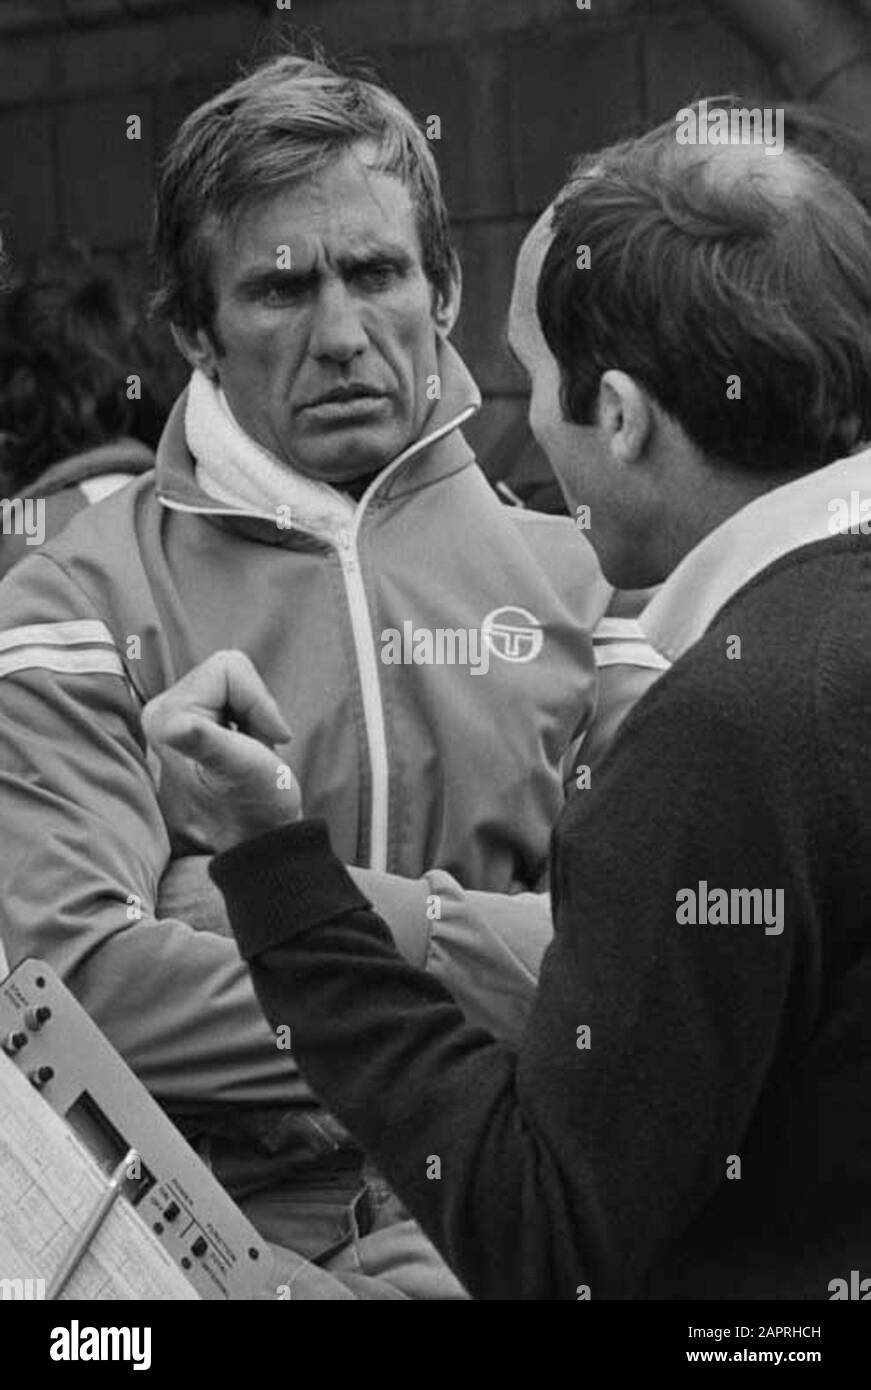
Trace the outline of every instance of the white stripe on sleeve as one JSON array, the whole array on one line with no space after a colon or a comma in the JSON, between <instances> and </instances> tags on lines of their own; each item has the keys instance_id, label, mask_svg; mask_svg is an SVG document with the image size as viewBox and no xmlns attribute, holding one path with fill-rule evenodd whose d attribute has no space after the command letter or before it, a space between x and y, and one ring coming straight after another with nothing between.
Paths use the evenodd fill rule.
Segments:
<instances>
[{"instance_id":1,"label":"white stripe on sleeve","mask_svg":"<svg viewBox=\"0 0 871 1390\"><path fill-rule=\"evenodd\" d=\"M27 669L42 669L64 674L109 674L126 677L125 669L108 628L99 620L70 620L65 622L26 625L0 632L0 677Z\"/></svg>"},{"instance_id":2,"label":"white stripe on sleeve","mask_svg":"<svg viewBox=\"0 0 871 1390\"><path fill-rule=\"evenodd\" d=\"M0 678L28 669L38 669L51 671L61 674L109 674L126 678L124 666L117 652L99 648L87 648L69 649L54 647L29 646L0 654Z\"/></svg>"},{"instance_id":3,"label":"white stripe on sleeve","mask_svg":"<svg viewBox=\"0 0 871 1390\"><path fill-rule=\"evenodd\" d=\"M618 665L624 665L660 671L669 670L671 663L651 645L642 625L634 619L614 617L605 617L598 623L592 635L596 665L600 668Z\"/></svg>"},{"instance_id":4,"label":"white stripe on sleeve","mask_svg":"<svg viewBox=\"0 0 871 1390\"><path fill-rule=\"evenodd\" d=\"M81 646L91 646L104 643L115 650L114 640L106 625L97 620L69 620L64 622L25 625L0 632L0 652L31 645L68 647Z\"/></svg>"},{"instance_id":5,"label":"white stripe on sleeve","mask_svg":"<svg viewBox=\"0 0 871 1390\"><path fill-rule=\"evenodd\" d=\"M632 641L595 644L594 651L597 668L602 668L617 665L626 665L661 671L667 671L670 667L671 663L647 643Z\"/></svg>"}]
</instances>

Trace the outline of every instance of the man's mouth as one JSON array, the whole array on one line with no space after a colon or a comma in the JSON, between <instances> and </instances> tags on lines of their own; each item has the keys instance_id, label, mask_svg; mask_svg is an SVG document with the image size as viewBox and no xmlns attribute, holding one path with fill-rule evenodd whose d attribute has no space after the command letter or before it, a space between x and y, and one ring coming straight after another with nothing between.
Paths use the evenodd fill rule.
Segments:
<instances>
[{"instance_id":1,"label":"man's mouth","mask_svg":"<svg viewBox=\"0 0 871 1390\"><path fill-rule=\"evenodd\" d=\"M372 403L384 400L387 394L375 388L359 384L348 384L336 387L313 398L305 403L301 409L309 410L333 406L348 406L356 404Z\"/></svg>"}]
</instances>

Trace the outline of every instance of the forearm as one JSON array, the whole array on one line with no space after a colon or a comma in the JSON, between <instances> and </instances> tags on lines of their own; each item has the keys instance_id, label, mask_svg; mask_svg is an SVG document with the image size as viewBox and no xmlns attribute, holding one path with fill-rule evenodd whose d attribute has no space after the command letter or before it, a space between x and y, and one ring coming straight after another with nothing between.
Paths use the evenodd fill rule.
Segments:
<instances>
[{"instance_id":1,"label":"forearm","mask_svg":"<svg viewBox=\"0 0 871 1390\"><path fill-rule=\"evenodd\" d=\"M98 945L67 977L68 983L94 1020L152 1093L169 1110L290 1105L313 1100L292 1056L270 1030L259 1007L249 975L232 941L190 929L182 921L144 919L129 929L101 937Z\"/></svg>"},{"instance_id":2,"label":"forearm","mask_svg":"<svg viewBox=\"0 0 871 1390\"><path fill-rule=\"evenodd\" d=\"M436 869L411 882L373 871L351 868L349 874L381 918L388 924L398 950L410 964L420 967L446 987L470 1023L486 1028L501 1040L519 1044L532 1007L542 958L553 936L549 894L524 893L515 895L465 891L451 875Z\"/></svg>"},{"instance_id":3,"label":"forearm","mask_svg":"<svg viewBox=\"0 0 871 1390\"><path fill-rule=\"evenodd\" d=\"M529 893L510 895L465 891L451 875L436 869L415 880L351 866L349 875L389 927L398 950L409 963L418 966L447 987L469 1021L489 1029L497 1038L519 1044L534 998L541 960L552 937L549 895ZM208 855L172 860L161 880L158 903L160 916L179 917L197 930L232 936L223 897L208 876Z\"/></svg>"}]
</instances>

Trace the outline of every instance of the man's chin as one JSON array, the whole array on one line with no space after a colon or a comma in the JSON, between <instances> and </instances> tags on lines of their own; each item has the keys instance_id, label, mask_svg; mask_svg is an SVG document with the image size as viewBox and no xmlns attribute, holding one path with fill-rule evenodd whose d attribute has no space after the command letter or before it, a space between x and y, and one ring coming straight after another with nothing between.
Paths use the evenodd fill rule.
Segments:
<instances>
[{"instance_id":1,"label":"man's chin","mask_svg":"<svg viewBox=\"0 0 871 1390\"><path fill-rule=\"evenodd\" d=\"M601 534L595 534L592 529L583 533L592 546L605 580L616 590L645 590L661 583L665 577L645 556L640 546L635 546L628 542L628 537L605 540Z\"/></svg>"},{"instance_id":2,"label":"man's chin","mask_svg":"<svg viewBox=\"0 0 871 1390\"><path fill-rule=\"evenodd\" d=\"M407 442L399 438L375 434L369 431L341 428L316 441L295 442L295 447L288 451L293 466L306 476L341 487L362 477L380 472L407 447Z\"/></svg>"}]
</instances>

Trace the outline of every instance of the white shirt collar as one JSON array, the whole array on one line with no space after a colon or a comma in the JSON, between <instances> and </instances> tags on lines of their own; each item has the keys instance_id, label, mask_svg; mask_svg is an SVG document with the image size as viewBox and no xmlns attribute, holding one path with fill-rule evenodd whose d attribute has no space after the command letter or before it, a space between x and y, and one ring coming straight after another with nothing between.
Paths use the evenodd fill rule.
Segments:
<instances>
[{"instance_id":1,"label":"white shirt collar","mask_svg":"<svg viewBox=\"0 0 871 1390\"><path fill-rule=\"evenodd\" d=\"M869 506L862 509L862 517L871 514L871 448L814 471L756 498L713 530L688 553L647 604L638 621L651 645L673 663L701 637L725 602L756 575L783 556L804 545L827 538L843 530L846 513L848 530L858 522L855 503L859 498L868 499Z\"/></svg>"}]
</instances>

